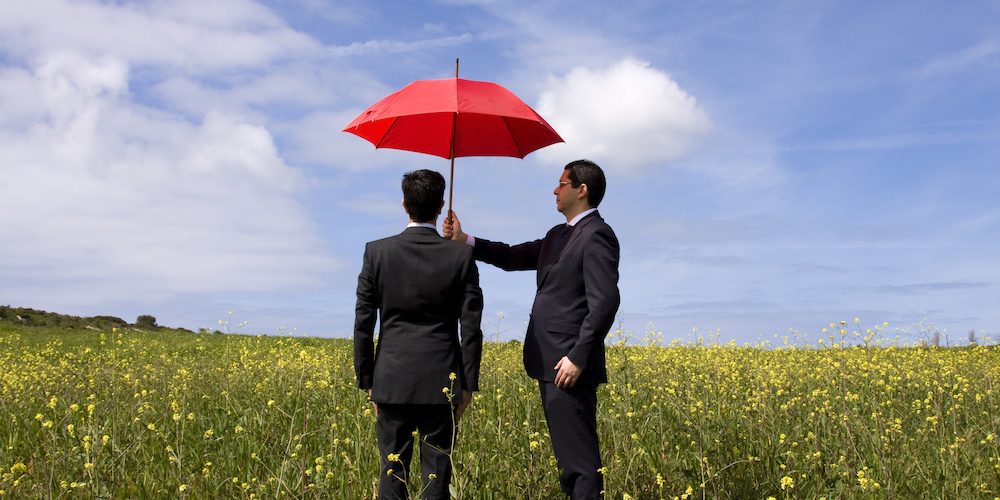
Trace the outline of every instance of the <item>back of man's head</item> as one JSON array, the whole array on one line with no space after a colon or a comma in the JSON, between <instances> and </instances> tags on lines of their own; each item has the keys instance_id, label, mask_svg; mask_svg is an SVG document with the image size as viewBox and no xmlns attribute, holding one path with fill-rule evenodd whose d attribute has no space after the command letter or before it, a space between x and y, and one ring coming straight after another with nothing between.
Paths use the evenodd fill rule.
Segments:
<instances>
[{"instance_id":1,"label":"back of man's head","mask_svg":"<svg viewBox=\"0 0 1000 500\"><path fill-rule=\"evenodd\" d=\"M605 195L606 187L606 180L602 169L594 161L583 159L570 162L563 168L568 171L568 177L570 180L573 188L578 188L583 184L587 184L587 201L590 208L597 208Z\"/></svg>"},{"instance_id":2,"label":"back of man's head","mask_svg":"<svg viewBox=\"0 0 1000 500\"><path fill-rule=\"evenodd\" d=\"M432 222L440 212L443 202L445 187L445 181L442 175L435 171L423 169L410 172L403 175L402 180L403 201L404 207L411 220L415 222Z\"/></svg>"}]
</instances>

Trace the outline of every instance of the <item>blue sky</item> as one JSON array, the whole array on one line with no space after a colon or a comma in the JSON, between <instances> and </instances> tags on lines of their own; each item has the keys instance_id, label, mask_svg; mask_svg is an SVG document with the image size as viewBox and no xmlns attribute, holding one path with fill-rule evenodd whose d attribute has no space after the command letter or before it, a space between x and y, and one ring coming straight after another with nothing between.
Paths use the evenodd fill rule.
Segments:
<instances>
[{"instance_id":1,"label":"blue sky","mask_svg":"<svg viewBox=\"0 0 1000 500\"><path fill-rule=\"evenodd\" d=\"M796 334L814 340L830 322L860 318L863 327L889 322L888 336L918 341L921 323L943 329L951 342L964 342L969 329L1000 339L1000 175L1000 2L572 2L452 1L430 2L219 1L119 2L41 0L0 7L0 303L81 315L156 316L161 325L216 328L220 318L243 333L349 336L353 326L354 293L364 242L396 233L405 225L398 182L403 172L421 167L447 172L448 161L425 155L379 149L341 130L361 109L413 80L449 77L459 56L463 78L500 82L538 110L567 140L525 158L462 158L457 161L455 208L468 232L512 244L536 238L560 221L551 192L566 162L584 156L599 162L609 175L609 189L600 210L621 239L622 326L640 338L647 329L686 340L694 331L744 343ZM533 294L532 273L507 273L481 265L486 306L484 328L490 337L521 338Z\"/></svg>"}]
</instances>

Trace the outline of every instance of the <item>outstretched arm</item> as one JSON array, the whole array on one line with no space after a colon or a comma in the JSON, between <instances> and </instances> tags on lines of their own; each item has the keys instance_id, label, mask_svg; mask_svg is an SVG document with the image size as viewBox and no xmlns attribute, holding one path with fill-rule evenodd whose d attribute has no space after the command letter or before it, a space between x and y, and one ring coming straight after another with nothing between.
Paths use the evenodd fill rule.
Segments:
<instances>
[{"instance_id":1,"label":"outstretched arm","mask_svg":"<svg viewBox=\"0 0 1000 500\"><path fill-rule=\"evenodd\" d=\"M542 240L541 239L512 246L479 238L472 238L462 230L461 224L455 213L451 211L451 216L443 222L443 234L445 238L473 245L475 249L474 253L475 259L488 263L507 271L526 270L533 270L537 269Z\"/></svg>"}]
</instances>

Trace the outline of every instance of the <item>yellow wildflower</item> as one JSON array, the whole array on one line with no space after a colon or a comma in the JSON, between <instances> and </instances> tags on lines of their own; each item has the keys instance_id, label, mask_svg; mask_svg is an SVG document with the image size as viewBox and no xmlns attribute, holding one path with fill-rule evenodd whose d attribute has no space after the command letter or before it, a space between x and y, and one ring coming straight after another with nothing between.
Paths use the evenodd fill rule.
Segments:
<instances>
[{"instance_id":1,"label":"yellow wildflower","mask_svg":"<svg viewBox=\"0 0 1000 500\"><path fill-rule=\"evenodd\" d=\"M789 476L783 476L780 481L780 486L782 490L790 489L794 489L794 479Z\"/></svg>"}]
</instances>

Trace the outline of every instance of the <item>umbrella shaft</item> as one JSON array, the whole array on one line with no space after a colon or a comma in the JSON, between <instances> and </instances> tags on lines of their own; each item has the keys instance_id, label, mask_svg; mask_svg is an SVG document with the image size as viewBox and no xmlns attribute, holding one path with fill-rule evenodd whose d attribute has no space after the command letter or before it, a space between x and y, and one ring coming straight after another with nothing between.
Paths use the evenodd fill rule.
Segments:
<instances>
[{"instance_id":1,"label":"umbrella shaft","mask_svg":"<svg viewBox=\"0 0 1000 500\"><path fill-rule=\"evenodd\" d=\"M451 159L451 168L449 182L449 200L448 213L446 217L449 222L451 222L452 211L452 207L454 176L454 156Z\"/></svg>"}]
</instances>

